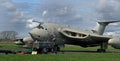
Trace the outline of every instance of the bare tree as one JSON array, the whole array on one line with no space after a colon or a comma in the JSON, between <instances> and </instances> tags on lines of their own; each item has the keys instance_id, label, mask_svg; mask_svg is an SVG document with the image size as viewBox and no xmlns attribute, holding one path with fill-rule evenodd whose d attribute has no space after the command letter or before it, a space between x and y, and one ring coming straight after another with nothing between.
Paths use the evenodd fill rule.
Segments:
<instances>
[{"instance_id":1,"label":"bare tree","mask_svg":"<svg viewBox=\"0 0 120 61\"><path fill-rule=\"evenodd\" d=\"M17 32L13 31L4 31L0 32L0 38L3 39L15 39L18 34Z\"/></svg>"}]
</instances>

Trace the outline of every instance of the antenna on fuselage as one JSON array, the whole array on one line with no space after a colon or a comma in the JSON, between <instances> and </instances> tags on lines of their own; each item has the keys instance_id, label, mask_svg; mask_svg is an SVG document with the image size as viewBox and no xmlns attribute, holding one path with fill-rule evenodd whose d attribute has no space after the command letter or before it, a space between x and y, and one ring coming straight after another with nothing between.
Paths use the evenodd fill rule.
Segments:
<instances>
[{"instance_id":1,"label":"antenna on fuselage","mask_svg":"<svg viewBox=\"0 0 120 61\"><path fill-rule=\"evenodd\" d=\"M40 30L40 28L44 29L44 27L40 25L44 24L42 23L44 22L41 22L33 20L32 22L35 22L40 24L36 27L39 28Z\"/></svg>"}]
</instances>

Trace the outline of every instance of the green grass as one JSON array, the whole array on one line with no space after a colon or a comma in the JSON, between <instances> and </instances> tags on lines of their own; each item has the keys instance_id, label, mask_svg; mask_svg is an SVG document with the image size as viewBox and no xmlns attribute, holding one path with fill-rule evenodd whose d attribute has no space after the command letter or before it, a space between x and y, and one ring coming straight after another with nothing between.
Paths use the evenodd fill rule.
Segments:
<instances>
[{"instance_id":1,"label":"green grass","mask_svg":"<svg viewBox=\"0 0 120 61\"><path fill-rule=\"evenodd\" d=\"M95 47L91 47L85 48L78 46L71 45L67 45L63 48L60 49L63 50L70 50L77 51L75 50L84 51L97 51L97 49L101 48L99 46ZM120 51L120 50L112 48L110 45L107 50L108 51Z\"/></svg>"},{"instance_id":2,"label":"green grass","mask_svg":"<svg viewBox=\"0 0 120 61\"><path fill-rule=\"evenodd\" d=\"M93 47L85 48L78 46L71 45L67 45L63 48L60 49L63 50L84 50L82 51L87 50L91 50L89 51L93 50L95 50L100 47Z\"/></svg>"},{"instance_id":3,"label":"green grass","mask_svg":"<svg viewBox=\"0 0 120 61\"><path fill-rule=\"evenodd\" d=\"M11 44L0 44L0 48L7 49L18 49L22 46Z\"/></svg>"},{"instance_id":4,"label":"green grass","mask_svg":"<svg viewBox=\"0 0 120 61\"><path fill-rule=\"evenodd\" d=\"M42 54L36 55L26 54L26 55L12 54L14 55L10 54L6 55L2 54L0 54L0 61L119 61L120 59L120 52L118 53L119 52L115 53L117 52L109 53L111 52L105 53L91 53L93 52L89 53L83 52L85 53L79 52L81 53L77 52L79 53L69 53L61 54L63 53L55 54ZM78 46L74 46L68 45L64 48L61 49L64 50L74 50L89 51L95 51L100 47L95 47L83 48ZM2 47L3 48L8 48L19 49L19 46L14 45L10 44L6 45L2 44L0 48ZM115 49L111 47L110 47L106 50L109 51L120 51L116 49Z\"/></svg>"},{"instance_id":5,"label":"green grass","mask_svg":"<svg viewBox=\"0 0 120 61\"><path fill-rule=\"evenodd\" d=\"M51 54L43 55L45 54L39 55L0 55L0 61L119 61L120 59L120 53L116 54L112 53L81 53L77 54Z\"/></svg>"}]
</instances>

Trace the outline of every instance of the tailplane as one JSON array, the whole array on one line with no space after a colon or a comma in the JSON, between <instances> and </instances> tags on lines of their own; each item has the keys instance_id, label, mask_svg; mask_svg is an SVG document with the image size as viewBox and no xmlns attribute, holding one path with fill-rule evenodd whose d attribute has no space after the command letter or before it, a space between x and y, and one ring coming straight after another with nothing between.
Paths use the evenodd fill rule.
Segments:
<instances>
[{"instance_id":1,"label":"tailplane","mask_svg":"<svg viewBox=\"0 0 120 61\"><path fill-rule=\"evenodd\" d=\"M105 29L108 24L113 23L120 22L120 20L116 20L118 21L100 21L98 22L99 26L96 30L91 30L95 33L101 35L103 35L103 33Z\"/></svg>"}]
</instances>

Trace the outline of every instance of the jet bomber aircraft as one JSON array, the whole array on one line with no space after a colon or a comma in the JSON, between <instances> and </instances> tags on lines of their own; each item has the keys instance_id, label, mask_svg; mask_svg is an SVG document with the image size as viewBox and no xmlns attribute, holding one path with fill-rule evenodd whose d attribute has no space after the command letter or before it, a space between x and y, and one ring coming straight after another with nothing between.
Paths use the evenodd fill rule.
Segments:
<instances>
[{"instance_id":1,"label":"jet bomber aircraft","mask_svg":"<svg viewBox=\"0 0 120 61\"><path fill-rule=\"evenodd\" d=\"M77 46L86 47L91 47L100 46L99 50L98 48L97 51L100 52L106 52L106 50L108 47L108 45L110 45L115 48L118 49L120 49L120 38L114 37L104 36L103 34L105 29L108 24L113 23L120 22L120 21L100 21L98 22L99 26L97 30L92 30L88 31L84 30L79 30L73 29L67 26L60 25L52 23L47 23L35 21L32 22L36 22L40 24L35 28L32 29L29 33L31 37L26 37L17 41L16 43L15 41L16 44L23 45L23 47L32 47L37 49L37 51L41 51L45 52L52 51L59 51L62 46L64 46L64 44L77 45ZM41 47L42 46L44 47Z\"/></svg>"}]
</instances>

